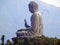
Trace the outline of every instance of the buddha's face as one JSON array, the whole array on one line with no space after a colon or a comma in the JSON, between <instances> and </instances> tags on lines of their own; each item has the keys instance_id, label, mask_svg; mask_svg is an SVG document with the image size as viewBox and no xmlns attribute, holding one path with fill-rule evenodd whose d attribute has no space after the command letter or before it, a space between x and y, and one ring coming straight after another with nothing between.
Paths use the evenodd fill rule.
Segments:
<instances>
[{"instance_id":1,"label":"buddha's face","mask_svg":"<svg viewBox=\"0 0 60 45\"><path fill-rule=\"evenodd\" d=\"M38 4L32 1L33 2L30 2L28 6L29 6L29 11L32 13L36 12L38 9Z\"/></svg>"},{"instance_id":2,"label":"buddha's face","mask_svg":"<svg viewBox=\"0 0 60 45\"><path fill-rule=\"evenodd\" d=\"M34 13L34 10L32 6L29 6L29 11L32 13Z\"/></svg>"}]
</instances>

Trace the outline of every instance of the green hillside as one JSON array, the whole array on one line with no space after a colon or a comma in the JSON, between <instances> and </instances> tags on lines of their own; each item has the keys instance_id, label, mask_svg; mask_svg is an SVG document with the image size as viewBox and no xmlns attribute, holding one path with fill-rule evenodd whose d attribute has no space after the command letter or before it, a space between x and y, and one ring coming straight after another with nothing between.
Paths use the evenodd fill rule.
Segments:
<instances>
[{"instance_id":1,"label":"green hillside","mask_svg":"<svg viewBox=\"0 0 60 45\"><path fill-rule=\"evenodd\" d=\"M40 37L36 36L38 37L30 38L15 38L15 43L13 40L12 42L9 40L8 39L5 45L60 45L60 39L55 38L51 38L43 36Z\"/></svg>"}]
</instances>

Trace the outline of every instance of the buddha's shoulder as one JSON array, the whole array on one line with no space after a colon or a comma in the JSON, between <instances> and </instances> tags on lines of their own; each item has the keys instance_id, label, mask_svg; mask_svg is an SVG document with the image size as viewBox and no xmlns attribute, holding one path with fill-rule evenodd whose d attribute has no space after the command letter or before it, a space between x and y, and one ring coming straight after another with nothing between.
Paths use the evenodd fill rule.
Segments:
<instances>
[{"instance_id":1,"label":"buddha's shoulder","mask_svg":"<svg viewBox=\"0 0 60 45\"><path fill-rule=\"evenodd\" d=\"M36 12L32 14L35 16L41 16L41 13L40 12Z\"/></svg>"}]
</instances>

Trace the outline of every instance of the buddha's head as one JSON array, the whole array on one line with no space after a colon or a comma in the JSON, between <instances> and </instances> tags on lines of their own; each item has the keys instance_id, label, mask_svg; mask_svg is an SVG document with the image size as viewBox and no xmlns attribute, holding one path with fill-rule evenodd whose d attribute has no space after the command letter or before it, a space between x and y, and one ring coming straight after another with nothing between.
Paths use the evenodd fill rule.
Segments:
<instances>
[{"instance_id":1,"label":"buddha's head","mask_svg":"<svg viewBox=\"0 0 60 45\"><path fill-rule=\"evenodd\" d=\"M36 2L32 1L31 1L28 6L29 7L29 11L32 13L39 11L38 10L38 4Z\"/></svg>"}]
</instances>

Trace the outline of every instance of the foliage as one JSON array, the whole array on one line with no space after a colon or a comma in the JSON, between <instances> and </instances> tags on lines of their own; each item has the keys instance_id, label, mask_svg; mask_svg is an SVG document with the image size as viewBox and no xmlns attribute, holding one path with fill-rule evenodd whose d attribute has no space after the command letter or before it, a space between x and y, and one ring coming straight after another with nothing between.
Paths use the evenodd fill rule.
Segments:
<instances>
[{"instance_id":1,"label":"foliage","mask_svg":"<svg viewBox=\"0 0 60 45\"><path fill-rule=\"evenodd\" d=\"M14 44L15 43L11 43L11 45L60 45L60 39L54 38L49 38L44 36L40 36L40 38L38 35L37 37L31 38L22 38L24 39L17 38L17 42Z\"/></svg>"}]
</instances>

